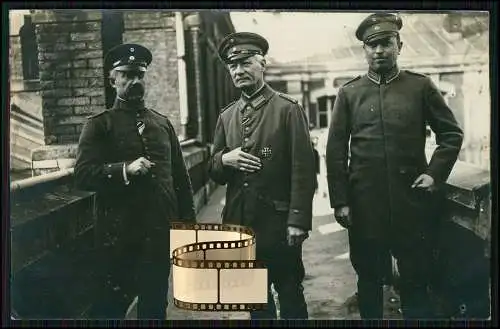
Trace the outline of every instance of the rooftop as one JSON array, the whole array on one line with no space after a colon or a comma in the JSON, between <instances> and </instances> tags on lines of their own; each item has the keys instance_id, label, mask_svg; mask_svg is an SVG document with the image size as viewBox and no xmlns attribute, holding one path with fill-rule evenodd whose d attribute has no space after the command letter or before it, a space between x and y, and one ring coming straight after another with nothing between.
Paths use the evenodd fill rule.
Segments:
<instances>
[{"instance_id":1,"label":"rooftop","mask_svg":"<svg viewBox=\"0 0 500 329\"><path fill-rule=\"evenodd\" d=\"M488 61L489 51L488 16L480 13L464 14L460 16L462 22L452 27L451 32L447 25L451 26L448 14L408 14L401 14L404 23L400 33L403 44L403 48L399 60L402 65L413 63L417 61L424 62L430 62L436 65L454 62L467 63L481 61ZM336 43L343 45L332 47L329 51L290 61L282 61L276 64L296 65L301 64L311 65L323 63L333 63L338 62L340 67L347 61L353 63L365 61L362 45L355 37L355 26L345 26L337 37L344 41ZM455 26L456 32L452 32ZM454 22L452 17L451 22Z\"/></svg>"}]
</instances>

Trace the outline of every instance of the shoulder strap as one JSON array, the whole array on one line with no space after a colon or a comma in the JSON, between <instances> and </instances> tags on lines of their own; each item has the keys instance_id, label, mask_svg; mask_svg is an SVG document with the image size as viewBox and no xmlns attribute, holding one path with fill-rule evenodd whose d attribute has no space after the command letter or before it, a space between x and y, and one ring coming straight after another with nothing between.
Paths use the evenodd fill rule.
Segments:
<instances>
[{"instance_id":1,"label":"shoulder strap","mask_svg":"<svg viewBox=\"0 0 500 329\"><path fill-rule=\"evenodd\" d=\"M287 100L295 104L299 103L297 102L299 101L286 94L279 92L278 91L278 95L282 98Z\"/></svg>"},{"instance_id":2,"label":"shoulder strap","mask_svg":"<svg viewBox=\"0 0 500 329\"><path fill-rule=\"evenodd\" d=\"M342 86L345 86L354 82L360 79L361 77L361 75L359 75L350 80L344 83Z\"/></svg>"},{"instance_id":3,"label":"shoulder strap","mask_svg":"<svg viewBox=\"0 0 500 329\"><path fill-rule=\"evenodd\" d=\"M237 100L235 100L231 102L221 109L220 113L222 113L231 107L231 106L237 102Z\"/></svg>"},{"instance_id":4,"label":"shoulder strap","mask_svg":"<svg viewBox=\"0 0 500 329\"><path fill-rule=\"evenodd\" d=\"M407 71L407 73L421 77L428 77L424 74L408 70L405 70L406 73Z\"/></svg>"}]
</instances>

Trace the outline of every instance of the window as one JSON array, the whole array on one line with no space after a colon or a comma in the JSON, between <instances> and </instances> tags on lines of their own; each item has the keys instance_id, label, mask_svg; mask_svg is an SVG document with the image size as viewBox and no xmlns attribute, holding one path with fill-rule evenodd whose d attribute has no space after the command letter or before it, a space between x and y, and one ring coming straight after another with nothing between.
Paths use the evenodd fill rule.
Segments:
<instances>
[{"instance_id":1,"label":"window","mask_svg":"<svg viewBox=\"0 0 500 329\"><path fill-rule=\"evenodd\" d=\"M39 79L39 70L38 53L38 49L36 39L35 26L32 22L31 15L24 15L24 25L20 29L19 36L20 34L21 51L21 55L23 75L23 80L35 80Z\"/></svg>"}]
</instances>

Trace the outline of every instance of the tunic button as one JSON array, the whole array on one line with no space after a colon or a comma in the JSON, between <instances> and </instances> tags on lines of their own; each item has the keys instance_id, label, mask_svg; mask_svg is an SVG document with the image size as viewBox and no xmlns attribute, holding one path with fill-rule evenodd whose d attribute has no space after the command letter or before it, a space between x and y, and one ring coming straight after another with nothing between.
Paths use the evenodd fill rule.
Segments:
<instances>
[{"instance_id":1,"label":"tunic button","mask_svg":"<svg viewBox=\"0 0 500 329\"><path fill-rule=\"evenodd\" d=\"M244 187L248 187L249 184L246 182L242 185L244 185Z\"/></svg>"},{"instance_id":2,"label":"tunic button","mask_svg":"<svg viewBox=\"0 0 500 329\"><path fill-rule=\"evenodd\" d=\"M244 141L247 142L248 142L249 138L244 138Z\"/></svg>"},{"instance_id":3,"label":"tunic button","mask_svg":"<svg viewBox=\"0 0 500 329\"><path fill-rule=\"evenodd\" d=\"M245 127L245 131L248 131L249 129L249 127Z\"/></svg>"},{"instance_id":4,"label":"tunic button","mask_svg":"<svg viewBox=\"0 0 500 329\"><path fill-rule=\"evenodd\" d=\"M293 211L294 214L298 214L299 212L299 210L295 209Z\"/></svg>"},{"instance_id":5,"label":"tunic button","mask_svg":"<svg viewBox=\"0 0 500 329\"><path fill-rule=\"evenodd\" d=\"M151 177L154 178L157 176L154 174L152 174Z\"/></svg>"},{"instance_id":6,"label":"tunic button","mask_svg":"<svg viewBox=\"0 0 500 329\"><path fill-rule=\"evenodd\" d=\"M112 175L110 174L109 173L107 177L109 178L112 178Z\"/></svg>"}]
</instances>

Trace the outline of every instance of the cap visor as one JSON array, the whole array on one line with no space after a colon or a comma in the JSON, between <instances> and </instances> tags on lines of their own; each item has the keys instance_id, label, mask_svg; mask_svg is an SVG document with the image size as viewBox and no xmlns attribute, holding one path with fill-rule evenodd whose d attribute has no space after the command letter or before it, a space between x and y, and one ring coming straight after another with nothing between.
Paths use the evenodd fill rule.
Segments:
<instances>
[{"instance_id":1,"label":"cap visor","mask_svg":"<svg viewBox=\"0 0 500 329\"><path fill-rule=\"evenodd\" d=\"M227 63L230 63L241 60L254 56L256 54L240 54L238 55L232 56L231 58L226 60Z\"/></svg>"},{"instance_id":2,"label":"cap visor","mask_svg":"<svg viewBox=\"0 0 500 329\"><path fill-rule=\"evenodd\" d=\"M144 72L148 70L146 68L142 66L132 65L122 65L114 68L114 70L121 71L139 71Z\"/></svg>"},{"instance_id":3,"label":"cap visor","mask_svg":"<svg viewBox=\"0 0 500 329\"><path fill-rule=\"evenodd\" d=\"M379 40L391 37L397 35L397 32L382 32L377 34L376 34L369 37L364 41L365 43L369 42L373 42Z\"/></svg>"}]
</instances>

